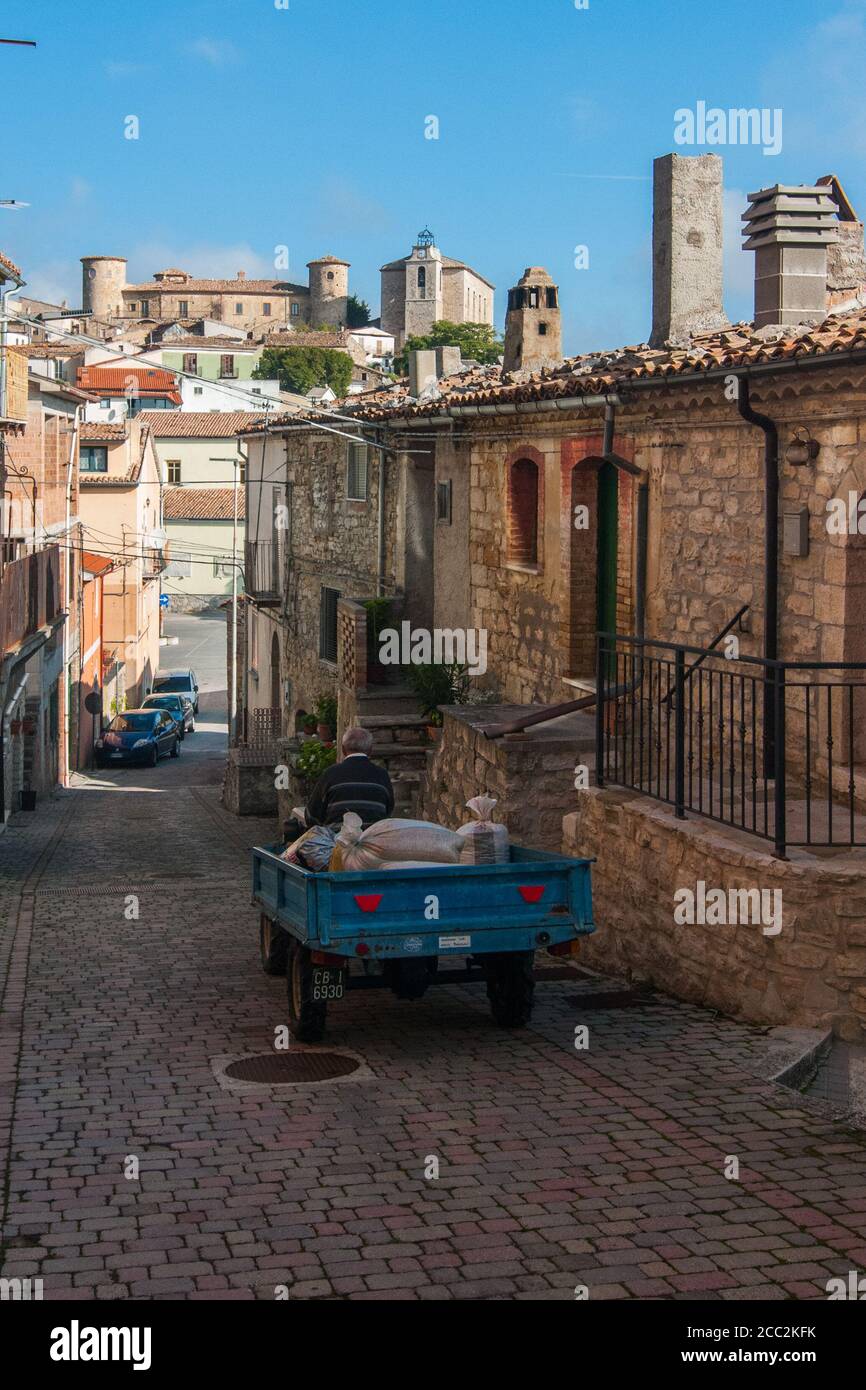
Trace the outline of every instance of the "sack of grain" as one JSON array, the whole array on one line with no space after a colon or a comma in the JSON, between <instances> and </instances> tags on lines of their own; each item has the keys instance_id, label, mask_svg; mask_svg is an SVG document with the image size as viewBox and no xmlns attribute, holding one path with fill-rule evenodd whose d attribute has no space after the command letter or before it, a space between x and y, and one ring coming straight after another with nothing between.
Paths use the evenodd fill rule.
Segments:
<instances>
[{"instance_id":1,"label":"sack of grain","mask_svg":"<svg viewBox=\"0 0 866 1390\"><path fill-rule=\"evenodd\" d=\"M463 839L459 862L473 864L509 863L509 836L505 825L493 822L490 817L498 798L479 796L469 800L466 804L473 817L472 821L459 828L456 833Z\"/></svg>"},{"instance_id":2,"label":"sack of grain","mask_svg":"<svg viewBox=\"0 0 866 1390\"><path fill-rule=\"evenodd\" d=\"M335 837L333 831L327 827L317 826L309 829L284 850L281 857L289 862L298 863L315 871L319 871L328 867L335 845Z\"/></svg>"},{"instance_id":3,"label":"sack of grain","mask_svg":"<svg viewBox=\"0 0 866 1390\"><path fill-rule=\"evenodd\" d=\"M393 818L382 820L363 830L360 816L346 811L341 829L336 836L336 854L331 857L330 869L341 868L346 871L377 869L388 863L458 863L462 842L457 833L431 822Z\"/></svg>"}]
</instances>

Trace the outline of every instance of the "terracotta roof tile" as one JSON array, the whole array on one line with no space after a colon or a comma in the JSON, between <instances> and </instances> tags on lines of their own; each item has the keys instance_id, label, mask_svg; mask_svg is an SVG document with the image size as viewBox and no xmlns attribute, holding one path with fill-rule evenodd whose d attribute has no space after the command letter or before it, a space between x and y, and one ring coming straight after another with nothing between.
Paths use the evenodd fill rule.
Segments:
<instances>
[{"instance_id":1,"label":"terracotta roof tile","mask_svg":"<svg viewBox=\"0 0 866 1390\"><path fill-rule=\"evenodd\" d=\"M141 412L139 418L150 427L156 438L234 438L243 430L251 427L261 420L259 413L250 411L196 412L155 410Z\"/></svg>"},{"instance_id":2,"label":"terracotta roof tile","mask_svg":"<svg viewBox=\"0 0 866 1390\"><path fill-rule=\"evenodd\" d=\"M234 515L234 489L230 487L169 487L164 492L164 520L232 520ZM245 520L245 490L238 488L238 520Z\"/></svg>"},{"instance_id":3,"label":"terracotta roof tile","mask_svg":"<svg viewBox=\"0 0 866 1390\"><path fill-rule=\"evenodd\" d=\"M22 274L20 268L10 259L4 253L0 252L0 268L20 279Z\"/></svg>"},{"instance_id":4,"label":"terracotta roof tile","mask_svg":"<svg viewBox=\"0 0 866 1390\"><path fill-rule=\"evenodd\" d=\"M154 396L167 397L177 404L181 405L181 396L177 386L177 379L173 373L162 368L146 367L108 367L101 365L78 367L76 384L83 389L104 394L121 395L125 393L131 378L135 381L139 399Z\"/></svg>"},{"instance_id":5,"label":"terracotta roof tile","mask_svg":"<svg viewBox=\"0 0 866 1390\"><path fill-rule=\"evenodd\" d=\"M87 443L91 442L118 441L126 438L127 431L125 423L109 423L84 421L81 425L81 441Z\"/></svg>"}]
</instances>

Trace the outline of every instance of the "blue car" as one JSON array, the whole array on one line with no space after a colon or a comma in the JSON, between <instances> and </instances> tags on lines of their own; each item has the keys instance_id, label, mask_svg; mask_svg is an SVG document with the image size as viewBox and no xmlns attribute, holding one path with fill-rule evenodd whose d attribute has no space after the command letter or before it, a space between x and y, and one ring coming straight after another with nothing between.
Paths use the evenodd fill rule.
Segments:
<instances>
[{"instance_id":1,"label":"blue car","mask_svg":"<svg viewBox=\"0 0 866 1390\"><path fill-rule=\"evenodd\" d=\"M155 766L161 756L167 754L174 758L180 755L181 726L168 711L159 709L139 709L127 711L116 716L94 745L97 767L138 763Z\"/></svg>"}]
</instances>

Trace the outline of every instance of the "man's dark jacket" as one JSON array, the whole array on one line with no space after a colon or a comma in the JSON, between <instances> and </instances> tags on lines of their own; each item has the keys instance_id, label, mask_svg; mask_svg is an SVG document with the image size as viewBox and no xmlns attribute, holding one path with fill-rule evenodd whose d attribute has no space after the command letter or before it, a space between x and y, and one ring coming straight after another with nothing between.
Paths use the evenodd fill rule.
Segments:
<instances>
[{"instance_id":1,"label":"man's dark jacket","mask_svg":"<svg viewBox=\"0 0 866 1390\"><path fill-rule=\"evenodd\" d=\"M391 815L394 807L394 796L391 781L387 771L370 760L366 755L353 754L329 768L317 780L306 808L307 825L340 825L346 811L355 812L362 820L364 828Z\"/></svg>"}]
</instances>

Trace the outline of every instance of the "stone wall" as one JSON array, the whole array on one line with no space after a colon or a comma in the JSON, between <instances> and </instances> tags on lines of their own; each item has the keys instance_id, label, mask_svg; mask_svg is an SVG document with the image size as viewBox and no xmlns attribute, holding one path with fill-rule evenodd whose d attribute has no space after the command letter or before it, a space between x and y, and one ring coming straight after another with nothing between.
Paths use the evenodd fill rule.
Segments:
<instances>
[{"instance_id":1,"label":"stone wall","mask_svg":"<svg viewBox=\"0 0 866 1390\"><path fill-rule=\"evenodd\" d=\"M566 815L563 824L563 852L577 856L598 856L592 870L596 933L582 944L581 958L589 966L651 983L665 991L749 1022L770 1026L832 1027L837 1034L851 1041L866 1041L866 862L857 853L825 861L793 850L789 862L773 858L760 842L693 819L678 822L666 807L621 791L592 789L580 793L578 810ZM782 929L777 935L764 935L760 925L678 925L674 919L674 895L681 887L695 889L700 880L709 888L782 890Z\"/></svg>"},{"instance_id":2,"label":"stone wall","mask_svg":"<svg viewBox=\"0 0 866 1390\"><path fill-rule=\"evenodd\" d=\"M532 712L525 707L509 705L460 707L444 711L443 731L434 753L428 755L428 766L421 798L420 816L455 829L472 818L465 805L470 798L482 794L497 797L494 818L507 826L512 839L519 844L555 851L560 850L563 815L575 805L574 768L582 746L587 749L592 743L591 721L585 715L537 726L527 732L491 740L481 732L483 726L499 724Z\"/></svg>"}]
</instances>

